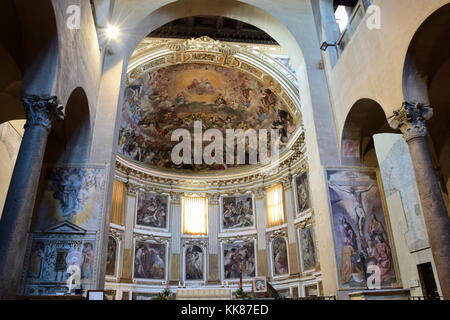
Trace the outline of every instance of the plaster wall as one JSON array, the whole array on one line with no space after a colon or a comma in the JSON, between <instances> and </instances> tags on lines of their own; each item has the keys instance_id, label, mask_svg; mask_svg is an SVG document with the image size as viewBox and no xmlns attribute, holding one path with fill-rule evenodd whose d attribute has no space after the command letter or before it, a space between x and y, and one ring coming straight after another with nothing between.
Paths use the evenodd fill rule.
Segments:
<instances>
[{"instance_id":1,"label":"plaster wall","mask_svg":"<svg viewBox=\"0 0 450 320\"><path fill-rule=\"evenodd\" d=\"M368 98L372 99L380 104L387 116L391 115L393 111L399 108L404 100L403 83L403 73L406 54L411 41L415 33L423 22L435 11L450 1L444 0L425 1L421 0L399 0L393 1L373 0L373 4L379 6L381 15L381 28L370 30L367 26L367 14L333 67L327 56L333 54L331 48L324 55L332 100L337 131L340 142L346 118L353 105L362 98ZM329 37L325 39L330 43L337 41L338 39Z\"/></svg>"}]
</instances>

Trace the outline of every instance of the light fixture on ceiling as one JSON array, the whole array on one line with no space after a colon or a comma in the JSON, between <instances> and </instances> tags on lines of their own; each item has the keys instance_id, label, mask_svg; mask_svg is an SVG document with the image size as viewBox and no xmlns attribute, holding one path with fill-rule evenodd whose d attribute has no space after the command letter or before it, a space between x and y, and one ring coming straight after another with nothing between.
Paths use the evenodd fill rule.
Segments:
<instances>
[{"instance_id":1,"label":"light fixture on ceiling","mask_svg":"<svg viewBox=\"0 0 450 320\"><path fill-rule=\"evenodd\" d=\"M322 51L326 51L328 48L328 47L332 46L333 47L337 47L337 44L335 43L327 43L326 41L324 42L323 42L320 48Z\"/></svg>"},{"instance_id":2,"label":"light fixture on ceiling","mask_svg":"<svg viewBox=\"0 0 450 320\"><path fill-rule=\"evenodd\" d=\"M119 28L116 26L112 25L108 25L105 29L105 34L109 41L110 40L116 40L119 38L120 34Z\"/></svg>"}]
</instances>

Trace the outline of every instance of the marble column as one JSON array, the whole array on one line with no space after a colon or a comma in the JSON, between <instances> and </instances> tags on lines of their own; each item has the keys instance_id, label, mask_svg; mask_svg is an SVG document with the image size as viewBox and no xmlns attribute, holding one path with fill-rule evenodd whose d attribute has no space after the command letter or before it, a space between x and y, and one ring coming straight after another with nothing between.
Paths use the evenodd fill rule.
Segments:
<instances>
[{"instance_id":1,"label":"marble column","mask_svg":"<svg viewBox=\"0 0 450 320\"><path fill-rule=\"evenodd\" d=\"M287 225L288 231L288 248L289 260L290 264L289 266L290 278L296 278L300 276L299 271L299 264L296 235L296 230L294 222L295 210L295 204L293 196L292 181L292 177L288 177L282 181L284 189L284 205Z\"/></svg>"},{"instance_id":2,"label":"marble column","mask_svg":"<svg viewBox=\"0 0 450 320\"><path fill-rule=\"evenodd\" d=\"M170 264L169 283L172 285L177 285L182 280L181 275L182 254L181 249L181 198L182 194L178 193L171 193L171 200L170 204L171 208L170 213L170 222L171 226L170 230L172 235L171 244L171 253Z\"/></svg>"},{"instance_id":3,"label":"marble column","mask_svg":"<svg viewBox=\"0 0 450 320\"><path fill-rule=\"evenodd\" d=\"M258 189L255 193L255 212L256 216L257 236L257 276L269 277L268 260L268 256L266 242L266 216L265 193L265 189Z\"/></svg>"},{"instance_id":4,"label":"marble column","mask_svg":"<svg viewBox=\"0 0 450 320\"><path fill-rule=\"evenodd\" d=\"M431 248L442 292L445 299L450 299L450 222L444 199L441 190L438 178L434 167L430 150L427 139L428 133L426 123L433 115L432 109L428 106L418 103L411 103L405 102L399 110L394 111L394 115L388 119L392 128L401 130L405 139L408 144L416 176L418 189Z\"/></svg>"},{"instance_id":5,"label":"marble column","mask_svg":"<svg viewBox=\"0 0 450 320\"><path fill-rule=\"evenodd\" d=\"M135 216L137 200L137 194L139 187L132 183L128 182L126 186L127 191L126 194L125 229L124 233L123 248L123 252L122 267L120 275L120 283L132 283L133 256L134 236L134 232Z\"/></svg>"},{"instance_id":6,"label":"marble column","mask_svg":"<svg viewBox=\"0 0 450 320\"><path fill-rule=\"evenodd\" d=\"M220 277L219 256L220 252L219 247L219 241L218 237L219 233L220 213L220 194L212 194L208 196L208 245L209 255L208 278L208 284L215 285L220 284L221 276Z\"/></svg>"},{"instance_id":7,"label":"marble column","mask_svg":"<svg viewBox=\"0 0 450 320\"><path fill-rule=\"evenodd\" d=\"M54 120L59 119L63 117L62 107L58 105L56 97L49 97L27 96L22 99L27 118L24 134L10 184L0 224L0 299L14 299L20 286L20 279L22 272L26 248L27 237L31 222L40 175L48 137Z\"/></svg>"}]
</instances>

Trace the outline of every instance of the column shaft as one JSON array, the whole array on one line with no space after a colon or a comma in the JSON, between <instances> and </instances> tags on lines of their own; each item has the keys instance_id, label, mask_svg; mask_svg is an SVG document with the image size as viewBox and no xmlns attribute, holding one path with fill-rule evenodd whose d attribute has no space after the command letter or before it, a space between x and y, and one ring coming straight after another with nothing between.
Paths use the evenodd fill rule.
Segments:
<instances>
[{"instance_id":1,"label":"column shaft","mask_svg":"<svg viewBox=\"0 0 450 320\"><path fill-rule=\"evenodd\" d=\"M10 184L0 224L0 299L14 299L17 295L20 284L26 250L27 238L31 222L40 175L48 137L52 123L56 119L62 117L62 113L56 101L56 97L43 98L35 96L30 96L23 99L27 120L24 134Z\"/></svg>"},{"instance_id":2,"label":"column shaft","mask_svg":"<svg viewBox=\"0 0 450 320\"><path fill-rule=\"evenodd\" d=\"M408 145L410 151L415 173L425 221L432 252L438 275L442 292L445 299L450 299L450 222L444 200L435 170L433 164L429 147L426 138L421 136L408 141Z\"/></svg>"},{"instance_id":3,"label":"column shaft","mask_svg":"<svg viewBox=\"0 0 450 320\"><path fill-rule=\"evenodd\" d=\"M393 115L388 119L392 128L396 129L400 129L404 137L408 144L415 173L426 226L431 249L437 272L442 293L445 299L450 299L450 222L438 179L436 174L427 140L428 131L425 123L433 116L432 108L422 103L416 103L404 102L401 108L395 111Z\"/></svg>"},{"instance_id":4,"label":"column shaft","mask_svg":"<svg viewBox=\"0 0 450 320\"><path fill-rule=\"evenodd\" d=\"M23 138L10 184L0 225L0 298L14 298L20 285L20 279L25 253L28 233L32 216L39 180L44 153L48 135L47 128L36 126L25 130Z\"/></svg>"}]
</instances>

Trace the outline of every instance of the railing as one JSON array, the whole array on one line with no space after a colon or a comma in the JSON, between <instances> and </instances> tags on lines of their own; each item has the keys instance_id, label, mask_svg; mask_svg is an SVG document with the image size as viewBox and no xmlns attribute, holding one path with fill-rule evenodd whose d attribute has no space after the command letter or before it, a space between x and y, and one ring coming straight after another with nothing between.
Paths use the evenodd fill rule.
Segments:
<instances>
[{"instance_id":1,"label":"railing","mask_svg":"<svg viewBox=\"0 0 450 320\"><path fill-rule=\"evenodd\" d=\"M353 11L351 16L350 16L348 24L346 28L342 33L340 37L337 42L340 51L342 52L350 41L364 17L367 9L371 2L371 0L359 0Z\"/></svg>"},{"instance_id":2,"label":"railing","mask_svg":"<svg viewBox=\"0 0 450 320\"><path fill-rule=\"evenodd\" d=\"M414 301L421 300L444 300L444 297L440 296L428 295L430 296L411 296L410 295L409 300L416 300Z\"/></svg>"},{"instance_id":3,"label":"railing","mask_svg":"<svg viewBox=\"0 0 450 320\"><path fill-rule=\"evenodd\" d=\"M286 298L279 298L279 300L336 300L336 296L311 296L309 297L304 297Z\"/></svg>"}]
</instances>

